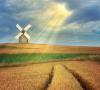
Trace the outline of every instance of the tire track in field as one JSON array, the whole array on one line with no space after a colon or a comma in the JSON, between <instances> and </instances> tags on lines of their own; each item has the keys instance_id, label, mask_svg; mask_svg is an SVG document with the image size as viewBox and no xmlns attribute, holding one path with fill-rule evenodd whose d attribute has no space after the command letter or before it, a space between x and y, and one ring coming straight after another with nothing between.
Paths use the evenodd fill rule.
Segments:
<instances>
[{"instance_id":1,"label":"tire track in field","mask_svg":"<svg viewBox=\"0 0 100 90\"><path fill-rule=\"evenodd\" d=\"M73 70L70 69L66 66L64 66L66 69L67 70L71 73L72 73L72 74L80 84L83 89L84 90L94 90L91 86L90 84L89 86L88 82L87 84L85 80L84 82L84 78L83 80L80 75Z\"/></svg>"},{"instance_id":2,"label":"tire track in field","mask_svg":"<svg viewBox=\"0 0 100 90\"><path fill-rule=\"evenodd\" d=\"M80 83L76 78L77 77L74 77L72 73L68 70L67 71L67 67L66 69L65 66L61 64L57 64L59 65L54 65L52 72L52 76L45 90L84 90Z\"/></svg>"},{"instance_id":3,"label":"tire track in field","mask_svg":"<svg viewBox=\"0 0 100 90\"><path fill-rule=\"evenodd\" d=\"M45 88L44 86L44 90L48 90L49 85L53 82L52 81L54 74L54 66L52 66L51 73L49 75L49 79L46 83Z\"/></svg>"},{"instance_id":4,"label":"tire track in field","mask_svg":"<svg viewBox=\"0 0 100 90\"><path fill-rule=\"evenodd\" d=\"M71 70L66 66L64 64L65 69L70 72L73 76L80 84L83 89L84 90L90 90L88 89L87 89L85 84L82 82L81 78L79 78L79 75L75 73L75 72Z\"/></svg>"}]
</instances>

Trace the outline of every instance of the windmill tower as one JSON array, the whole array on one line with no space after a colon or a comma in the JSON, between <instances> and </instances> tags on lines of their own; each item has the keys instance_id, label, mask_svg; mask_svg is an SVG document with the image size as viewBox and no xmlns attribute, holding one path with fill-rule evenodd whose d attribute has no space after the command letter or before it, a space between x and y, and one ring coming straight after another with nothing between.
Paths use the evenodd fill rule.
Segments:
<instances>
[{"instance_id":1,"label":"windmill tower","mask_svg":"<svg viewBox=\"0 0 100 90\"><path fill-rule=\"evenodd\" d=\"M29 24L24 28L23 28L18 24L16 25L17 29L21 32L16 36L16 39L19 39L19 43L24 43L22 44L26 43L29 43L30 37L27 33L27 32L31 27L31 25Z\"/></svg>"}]
</instances>

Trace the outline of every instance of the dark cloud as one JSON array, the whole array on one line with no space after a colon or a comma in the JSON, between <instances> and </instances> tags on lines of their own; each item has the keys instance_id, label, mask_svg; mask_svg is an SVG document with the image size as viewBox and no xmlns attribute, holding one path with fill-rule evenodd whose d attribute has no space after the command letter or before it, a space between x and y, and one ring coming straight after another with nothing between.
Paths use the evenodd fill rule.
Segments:
<instances>
[{"instance_id":1,"label":"dark cloud","mask_svg":"<svg viewBox=\"0 0 100 90\"><path fill-rule=\"evenodd\" d=\"M69 8L73 9L77 9L84 6L85 4L86 6L86 0L64 0L69 4L66 4L70 7Z\"/></svg>"},{"instance_id":2,"label":"dark cloud","mask_svg":"<svg viewBox=\"0 0 100 90\"><path fill-rule=\"evenodd\" d=\"M82 7L91 5L95 4L99 4L100 2L99 0L54 0L54 1L62 3L64 3L69 6L70 9L77 9Z\"/></svg>"},{"instance_id":3,"label":"dark cloud","mask_svg":"<svg viewBox=\"0 0 100 90\"><path fill-rule=\"evenodd\" d=\"M77 9L81 8L85 6L87 6L93 3L93 0L54 0L57 2L65 3L69 8L70 9L74 10ZM97 0L94 1L97 2Z\"/></svg>"},{"instance_id":4,"label":"dark cloud","mask_svg":"<svg viewBox=\"0 0 100 90\"><path fill-rule=\"evenodd\" d=\"M67 21L67 23L83 23L91 21L96 21L100 20L100 6L96 5L93 6L85 7L74 12L72 16L70 16L70 17Z\"/></svg>"}]
</instances>

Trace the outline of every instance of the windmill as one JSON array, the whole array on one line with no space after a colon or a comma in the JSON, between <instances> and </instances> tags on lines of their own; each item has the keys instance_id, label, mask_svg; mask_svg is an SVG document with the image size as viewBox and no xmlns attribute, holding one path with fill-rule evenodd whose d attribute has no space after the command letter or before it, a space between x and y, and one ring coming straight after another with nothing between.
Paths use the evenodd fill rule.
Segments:
<instances>
[{"instance_id":1,"label":"windmill","mask_svg":"<svg viewBox=\"0 0 100 90\"><path fill-rule=\"evenodd\" d=\"M16 39L19 39L19 43L29 43L30 37L27 33L27 32L31 27L31 25L29 24L24 28L23 28L18 24L16 25L17 29L21 32L16 36Z\"/></svg>"}]
</instances>

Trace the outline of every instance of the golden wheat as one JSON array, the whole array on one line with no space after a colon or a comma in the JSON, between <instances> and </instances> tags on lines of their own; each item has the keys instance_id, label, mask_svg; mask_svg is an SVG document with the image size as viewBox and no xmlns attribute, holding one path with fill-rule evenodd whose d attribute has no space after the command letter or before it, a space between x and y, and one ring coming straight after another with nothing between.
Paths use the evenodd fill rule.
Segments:
<instances>
[{"instance_id":1,"label":"golden wheat","mask_svg":"<svg viewBox=\"0 0 100 90\"><path fill-rule=\"evenodd\" d=\"M51 85L49 86L48 90L83 90L81 86L71 73L62 66L60 65L56 65L54 68L54 74Z\"/></svg>"},{"instance_id":2,"label":"golden wheat","mask_svg":"<svg viewBox=\"0 0 100 90\"><path fill-rule=\"evenodd\" d=\"M72 61L74 62L70 62L66 64L67 68L69 68L76 77L81 80L81 81L85 87L86 89L91 90L100 90L100 64L94 63L96 62L84 61L82 62L78 61Z\"/></svg>"},{"instance_id":3,"label":"golden wheat","mask_svg":"<svg viewBox=\"0 0 100 90\"><path fill-rule=\"evenodd\" d=\"M20 67L6 68L0 69L0 90L44 90L47 85L48 79L49 81L49 76L51 72L52 66L48 65L41 65L41 66L37 64L37 65L30 66Z\"/></svg>"}]
</instances>

